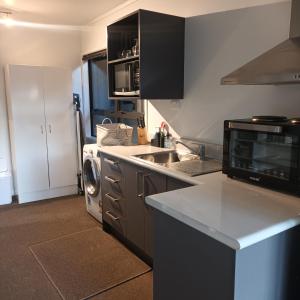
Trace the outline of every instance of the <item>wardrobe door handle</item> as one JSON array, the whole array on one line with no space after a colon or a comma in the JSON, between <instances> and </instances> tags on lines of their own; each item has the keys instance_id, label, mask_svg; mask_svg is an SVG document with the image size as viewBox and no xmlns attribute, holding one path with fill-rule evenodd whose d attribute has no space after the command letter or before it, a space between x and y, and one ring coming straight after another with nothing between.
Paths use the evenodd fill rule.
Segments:
<instances>
[{"instance_id":1,"label":"wardrobe door handle","mask_svg":"<svg viewBox=\"0 0 300 300\"><path fill-rule=\"evenodd\" d=\"M50 135L52 132L52 127L50 124L48 126L49 130Z\"/></svg>"},{"instance_id":2,"label":"wardrobe door handle","mask_svg":"<svg viewBox=\"0 0 300 300\"><path fill-rule=\"evenodd\" d=\"M44 133L43 125L40 126L41 134L45 134Z\"/></svg>"}]
</instances>

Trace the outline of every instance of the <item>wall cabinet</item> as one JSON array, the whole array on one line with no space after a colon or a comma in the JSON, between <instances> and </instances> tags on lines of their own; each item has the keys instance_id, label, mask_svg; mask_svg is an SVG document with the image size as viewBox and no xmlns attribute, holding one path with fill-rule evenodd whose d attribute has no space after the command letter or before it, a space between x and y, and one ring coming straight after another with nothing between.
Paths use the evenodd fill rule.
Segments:
<instances>
[{"instance_id":1,"label":"wall cabinet","mask_svg":"<svg viewBox=\"0 0 300 300\"><path fill-rule=\"evenodd\" d=\"M19 198L20 203L77 193L77 169L75 123L72 100L72 79L70 71L56 68L13 65L9 65L6 69L7 100L8 106L10 136L13 161L13 167L15 191Z\"/></svg>"},{"instance_id":2,"label":"wall cabinet","mask_svg":"<svg viewBox=\"0 0 300 300\"><path fill-rule=\"evenodd\" d=\"M101 154L102 174L102 187L103 213L104 229L108 226L132 246L134 246L134 250L138 250L138 255L141 254L143 258L153 258L153 234L154 230L153 225L153 209L144 202L146 196L160 193L189 186L191 185L153 171L119 159L113 156L105 154Z\"/></svg>"},{"instance_id":3,"label":"wall cabinet","mask_svg":"<svg viewBox=\"0 0 300 300\"><path fill-rule=\"evenodd\" d=\"M185 19L183 18L145 10L139 10L108 26L107 31L108 45L107 43L108 60L109 99L115 99L183 99L184 75L184 43Z\"/></svg>"}]
</instances>

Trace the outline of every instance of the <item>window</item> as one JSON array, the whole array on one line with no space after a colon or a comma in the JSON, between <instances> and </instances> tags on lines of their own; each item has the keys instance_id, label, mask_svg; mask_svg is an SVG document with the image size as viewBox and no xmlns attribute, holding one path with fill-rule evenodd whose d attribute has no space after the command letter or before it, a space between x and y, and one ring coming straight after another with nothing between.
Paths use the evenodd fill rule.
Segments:
<instances>
[{"instance_id":1,"label":"window","mask_svg":"<svg viewBox=\"0 0 300 300\"><path fill-rule=\"evenodd\" d=\"M107 69L107 60L105 55L101 57L93 58L88 61L89 73L89 78L90 100L90 109L91 131L91 136L96 137L96 125L99 124L114 111L114 101L108 100L108 92ZM110 117L114 123L115 121L114 117Z\"/></svg>"}]
</instances>

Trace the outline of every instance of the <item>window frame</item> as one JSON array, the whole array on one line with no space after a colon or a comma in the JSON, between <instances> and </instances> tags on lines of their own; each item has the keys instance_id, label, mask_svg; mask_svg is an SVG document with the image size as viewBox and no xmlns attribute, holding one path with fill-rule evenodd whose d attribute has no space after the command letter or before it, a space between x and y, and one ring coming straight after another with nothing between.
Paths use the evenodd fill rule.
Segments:
<instances>
[{"instance_id":1,"label":"window frame","mask_svg":"<svg viewBox=\"0 0 300 300\"><path fill-rule=\"evenodd\" d=\"M89 94L89 104L90 124L90 136L96 138L97 133L95 129L94 128L94 124L95 116L99 115L99 114L103 115L102 113L101 113L96 109L94 109L94 104L93 99L94 101L93 85L93 81L92 68L91 64L95 61L100 60L105 60L107 64L107 54L106 50L102 50L100 51L95 53L88 56L87 60L88 66L88 74ZM104 114L105 115L109 116L111 113L108 111L104 111Z\"/></svg>"}]
</instances>

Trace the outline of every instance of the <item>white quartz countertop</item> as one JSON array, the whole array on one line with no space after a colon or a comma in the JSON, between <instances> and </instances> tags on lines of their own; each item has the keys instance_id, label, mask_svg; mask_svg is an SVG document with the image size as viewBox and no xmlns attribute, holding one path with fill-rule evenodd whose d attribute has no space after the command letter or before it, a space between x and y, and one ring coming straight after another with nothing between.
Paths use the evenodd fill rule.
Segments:
<instances>
[{"instance_id":1,"label":"white quartz countertop","mask_svg":"<svg viewBox=\"0 0 300 300\"><path fill-rule=\"evenodd\" d=\"M180 190L149 196L146 199L147 204L196 229L236 250L239 250L254 244L300 224L300 198L276 192L231 179L219 172L201 176L202 184L198 186L191 187Z\"/></svg>"},{"instance_id":2,"label":"white quartz countertop","mask_svg":"<svg viewBox=\"0 0 300 300\"><path fill-rule=\"evenodd\" d=\"M236 250L242 249L300 224L300 198L256 186L231 179L219 172L193 177L188 176L183 173L174 171L162 166L154 165L132 157L135 155L169 150L146 145L144 146L109 146L99 148L101 152L111 155L138 165L167 175L189 183L196 186L146 197L146 202L151 206L200 231L223 243Z\"/></svg>"}]
</instances>

